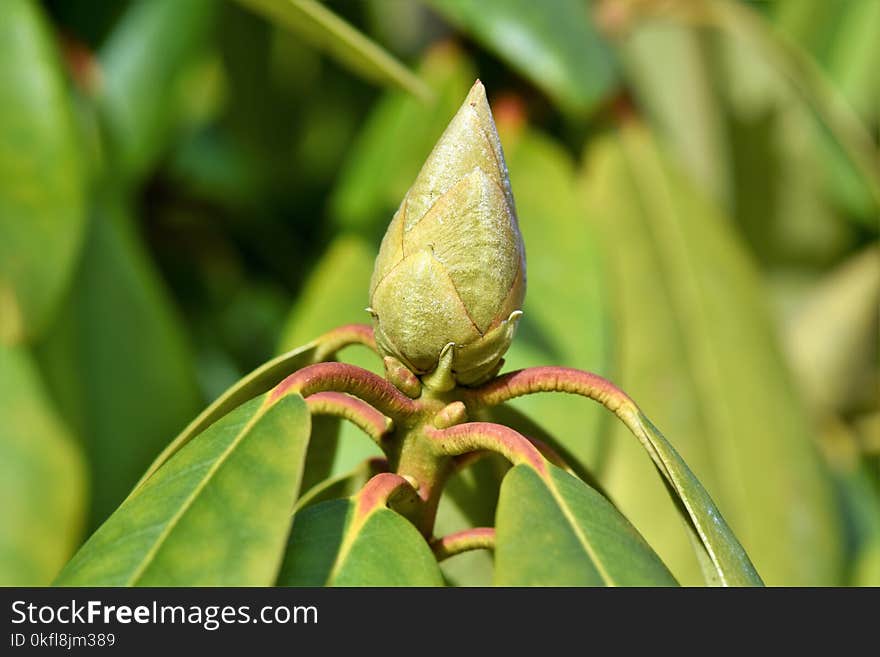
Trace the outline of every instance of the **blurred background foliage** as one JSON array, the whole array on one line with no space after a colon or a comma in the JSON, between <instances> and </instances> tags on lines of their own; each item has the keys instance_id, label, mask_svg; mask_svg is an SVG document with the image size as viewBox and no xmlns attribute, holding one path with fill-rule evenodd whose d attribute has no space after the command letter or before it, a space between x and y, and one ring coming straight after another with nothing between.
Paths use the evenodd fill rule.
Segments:
<instances>
[{"instance_id":1,"label":"blurred background foliage","mask_svg":"<svg viewBox=\"0 0 880 657\"><path fill-rule=\"evenodd\" d=\"M477 76L485 82L504 144L528 254L529 287L524 319L507 365L562 364L600 372L625 388L670 438L713 495L767 583L789 585L880 584L880 412L878 394L880 159L880 1L783 0L759 4L730 0L381 0L314 2L310 0L4 0L0 5L0 412L0 584L47 584L76 547L120 502L159 451L207 403L254 366L341 323L364 321L368 282L380 236L431 147ZM646 454L604 414L575 399L547 395L520 401L515 407L553 435L635 524L684 584L702 581L686 534ZM323 473L345 473L373 454L370 442L345 426L323 453ZM489 556L474 552L443 564L453 582L484 583ZM492 514L444 503L440 530ZM451 497L480 485L467 474L452 484ZM355 349L350 361L375 370L375 360Z\"/></svg>"}]
</instances>

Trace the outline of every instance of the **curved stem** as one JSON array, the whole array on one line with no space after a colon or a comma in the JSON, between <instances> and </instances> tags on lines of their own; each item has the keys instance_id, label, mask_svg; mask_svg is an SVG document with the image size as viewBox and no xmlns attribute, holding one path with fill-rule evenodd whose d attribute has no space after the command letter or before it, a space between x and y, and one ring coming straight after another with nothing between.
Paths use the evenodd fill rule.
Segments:
<instances>
[{"instance_id":1,"label":"curved stem","mask_svg":"<svg viewBox=\"0 0 880 657\"><path fill-rule=\"evenodd\" d=\"M326 391L313 394L306 398L306 403L312 415L329 415L342 418L349 421L362 430L380 446L382 439L393 427L393 421L365 402L355 397L343 393L331 391Z\"/></svg>"},{"instance_id":2,"label":"curved stem","mask_svg":"<svg viewBox=\"0 0 880 657\"><path fill-rule=\"evenodd\" d=\"M345 347L356 344L361 344L378 354L372 327L365 324L348 324L336 328L322 335L315 341L319 344L316 354L316 360L323 361L333 357L335 353Z\"/></svg>"},{"instance_id":3,"label":"curved stem","mask_svg":"<svg viewBox=\"0 0 880 657\"><path fill-rule=\"evenodd\" d=\"M571 368L547 366L530 368L513 372L499 377L468 393L468 400L484 406L494 406L524 395L540 392L564 392L588 397L598 402L623 419L637 408L635 404L629 396L609 381L598 375Z\"/></svg>"},{"instance_id":4,"label":"curved stem","mask_svg":"<svg viewBox=\"0 0 880 657\"><path fill-rule=\"evenodd\" d=\"M329 391L344 392L359 398L376 408L380 412L394 420L414 414L420 410L420 405L404 395L396 388L384 379L362 368L342 363L331 362L311 365L290 375L274 388L270 394L268 403L273 403L285 394L298 393L305 397L315 393Z\"/></svg>"},{"instance_id":5,"label":"curved stem","mask_svg":"<svg viewBox=\"0 0 880 657\"><path fill-rule=\"evenodd\" d=\"M426 433L437 450L444 455L455 456L479 450L493 451L501 454L515 465L526 463L542 474L546 474L545 461L536 447L525 437L509 427L487 422L472 422L457 425L444 429L427 428Z\"/></svg>"},{"instance_id":6,"label":"curved stem","mask_svg":"<svg viewBox=\"0 0 880 657\"><path fill-rule=\"evenodd\" d=\"M442 561L450 557L469 551L480 549L495 550L495 529L490 527L479 527L460 531L432 541L431 548L438 562Z\"/></svg>"},{"instance_id":7,"label":"curved stem","mask_svg":"<svg viewBox=\"0 0 880 657\"><path fill-rule=\"evenodd\" d=\"M593 374L569 368L555 367L537 367L511 373L496 379L470 392L468 401L477 405L493 406L526 394L555 391L581 395L597 401L614 413L641 443L684 510L686 518L696 534L721 583L725 585L762 585L761 579L741 545L721 515L714 502L673 446L640 410L632 399L606 379Z\"/></svg>"}]
</instances>

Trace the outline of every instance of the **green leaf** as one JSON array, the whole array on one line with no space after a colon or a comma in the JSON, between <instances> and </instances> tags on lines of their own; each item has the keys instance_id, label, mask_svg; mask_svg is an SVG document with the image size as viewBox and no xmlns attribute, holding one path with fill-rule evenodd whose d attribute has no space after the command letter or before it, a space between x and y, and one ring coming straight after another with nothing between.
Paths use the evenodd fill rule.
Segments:
<instances>
[{"instance_id":1,"label":"green leaf","mask_svg":"<svg viewBox=\"0 0 880 657\"><path fill-rule=\"evenodd\" d=\"M290 511L297 497L310 428L309 413L301 396L288 394L271 404L265 395L248 402L206 430L177 453L139 489L97 530L60 574L55 584L66 586L268 586L275 580L287 535Z\"/></svg>"},{"instance_id":2,"label":"green leaf","mask_svg":"<svg viewBox=\"0 0 880 657\"><path fill-rule=\"evenodd\" d=\"M496 586L675 586L676 582L663 563L641 536L607 499L574 477L548 463L548 474L543 477L532 468L524 465L515 466L505 478L501 488L496 524Z\"/></svg>"},{"instance_id":3,"label":"green leaf","mask_svg":"<svg viewBox=\"0 0 880 657\"><path fill-rule=\"evenodd\" d=\"M877 355L878 315L877 310L880 305L880 249L876 244L852 256L813 287L801 307L787 324L786 347L799 383L814 408L843 413L876 403L876 392L878 388Z\"/></svg>"},{"instance_id":4,"label":"green leaf","mask_svg":"<svg viewBox=\"0 0 880 657\"><path fill-rule=\"evenodd\" d=\"M183 330L157 272L135 233L127 209L121 202L106 199L93 214L81 260L69 294L54 323L38 347L39 360L48 383L70 428L81 438L91 467L93 496L90 526L97 527L119 504L164 444L198 411L200 401L192 360Z\"/></svg>"},{"instance_id":5,"label":"green leaf","mask_svg":"<svg viewBox=\"0 0 880 657\"><path fill-rule=\"evenodd\" d=\"M611 54L593 24L590 6L577 0L557 0L553 2L539 3L525 0L429 0L430 6L469 34L546 92L564 108L572 112L583 113L594 110L615 88L616 72Z\"/></svg>"},{"instance_id":6,"label":"green leaf","mask_svg":"<svg viewBox=\"0 0 880 657\"><path fill-rule=\"evenodd\" d=\"M206 408L179 434L165 448L147 469L135 487L139 488L170 458L197 435L235 408L258 395L263 394L283 380L288 375L306 366L317 362L321 344L318 339L310 343L270 360L247 375L227 390Z\"/></svg>"},{"instance_id":7,"label":"green leaf","mask_svg":"<svg viewBox=\"0 0 880 657\"><path fill-rule=\"evenodd\" d=\"M873 226L880 202L880 161L875 140L841 92L828 78L817 63L798 43L780 36L756 11L741 3L729 3L712 0L710 6L715 18L728 34L740 42L742 49L750 52L767 62L779 73L779 79L812 112L822 129L816 137L824 141L826 160L831 166L830 174L833 186L836 178L844 178L846 182L836 181L837 193L856 210L854 216Z\"/></svg>"},{"instance_id":8,"label":"green leaf","mask_svg":"<svg viewBox=\"0 0 880 657\"><path fill-rule=\"evenodd\" d=\"M6 502L0 506L0 586L44 586L49 583L79 543L84 517L86 498L86 474L81 454L49 402L38 373L28 353L21 349L0 345L0 416L3 420L0 430L0 498Z\"/></svg>"},{"instance_id":9,"label":"green leaf","mask_svg":"<svg viewBox=\"0 0 880 657\"><path fill-rule=\"evenodd\" d=\"M430 98L430 92L416 75L378 45L320 3L313 0L239 0L240 3L276 23L296 33L299 38L326 52L347 68L368 79L384 84L397 86L422 99Z\"/></svg>"},{"instance_id":10,"label":"green leaf","mask_svg":"<svg viewBox=\"0 0 880 657\"><path fill-rule=\"evenodd\" d=\"M27 0L11 0L0 5L0 341L8 344L30 339L41 332L49 321L66 287L79 248L85 218L84 195L85 175L75 121L52 34L35 2Z\"/></svg>"},{"instance_id":11,"label":"green leaf","mask_svg":"<svg viewBox=\"0 0 880 657\"><path fill-rule=\"evenodd\" d=\"M620 58L634 92L658 133L669 143L671 152L680 160L690 175L717 201L726 207L732 207L732 174L730 167L729 146L724 121L723 104L714 87L714 72L711 66L711 44L700 31L691 25L659 19L640 21L616 42Z\"/></svg>"},{"instance_id":12,"label":"green leaf","mask_svg":"<svg viewBox=\"0 0 880 657\"><path fill-rule=\"evenodd\" d=\"M359 517L357 499L327 501L307 508L296 515L283 565L277 581L277 586L443 586L443 581L438 566L425 540L410 522L384 505L366 512L366 517Z\"/></svg>"},{"instance_id":13,"label":"green leaf","mask_svg":"<svg viewBox=\"0 0 880 657\"><path fill-rule=\"evenodd\" d=\"M504 147L528 261L528 290L516 339L505 358L507 369L556 364L593 371L608 376L611 369L610 311L603 260L594 230L585 219L586 214L577 193L574 164L558 143L536 131L517 126L515 118L502 113L498 118L498 125ZM603 409L570 396L543 394L515 399L510 405L536 420L587 468L597 467L603 450L601 426L610 419Z\"/></svg>"},{"instance_id":14,"label":"green leaf","mask_svg":"<svg viewBox=\"0 0 880 657\"><path fill-rule=\"evenodd\" d=\"M280 342L283 350L341 325L362 322L369 319L365 309L368 304L368 286L377 250L355 235L344 233L335 238L306 281L287 319ZM365 459L382 455L376 445L351 423L343 422L339 429L338 446L330 434L312 441L310 458L314 464L325 459L329 452L334 456L329 474L336 475L346 472ZM343 355L342 360L384 376L381 360L375 354L364 348L350 350Z\"/></svg>"},{"instance_id":15,"label":"green leaf","mask_svg":"<svg viewBox=\"0 0 880 657\"><path fill-rule=\"evenodd\" d=\"M758 277L725 220L665 160L642 128L630 124L616 137L598 141L584 165L585 197L603 233L615 296L620 372L616 382L673 438L678 451L713 498L767 584L835 584L840 576L841 530L829 480L815 450L807 413L796 395L779 348ZM650 462L622 429L614 431L601 481L621 510L640 530L683 584L696 584L702 580L686 528L676 529L676 510L668 503ZM657 437L653 437L655 455L664 460ZM699 495L691 506L699 509Z\"/></svg>"},{"instance_id":16,"label":"green leaf","mask_svg":"<svg viewBox=\"0 0 880 657\"><path fill-rule=\"evenodd\" d=\"M126 180L143 178L162 154L180 118L180 111L190 91L183 85L187 71L205 47L213 24L218 3L211 0L138 0L130 5L102 48L99 56L102 80L100 102L108 123L113 171L121 173Z\"/></svg>"},{"instance_id":17,"label":"green leaf","mask_svg":"<svg viewBox=\"0 0 880 657\"><path fill-rule=\"evenodd\" d=\"M331 209L334 219L344 226L375 237L377 245L392 215L416 177L423 163L473 83L476 73L469 62L457 48L447 44L431 49L425 56L418 70L420 76L434 91L434 100L429 104L422 103L407 93L389 91L377 104L365 121L364 126L350 151L331 199Z\"/></svg>"}]
</instances>

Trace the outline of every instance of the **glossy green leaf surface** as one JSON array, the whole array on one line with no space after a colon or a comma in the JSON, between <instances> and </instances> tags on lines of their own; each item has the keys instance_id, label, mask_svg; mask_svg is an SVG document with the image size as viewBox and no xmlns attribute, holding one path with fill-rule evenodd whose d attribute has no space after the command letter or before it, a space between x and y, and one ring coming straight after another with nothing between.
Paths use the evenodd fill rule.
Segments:
<instances>
[{"instance_id":1,"label":"glossy green leaf surface","mask_svg":"<svg viewBox=\"0 0 880 657\"><path fill-rule=\"evenodd\" d=\"M616 73L612 55L593 24L589 5L573 0L557 0L545 3L536 3L529 0L430 0L430 6L503 59L569 111L587 112L595 108L612 90L616 82Z\"/></svg>"},{"instance_id":2,"label":"glossy green leaf surface","mask_svg":"<svg viewBox=\"0 0 880 657\"><path fill-rule=\"evenodd\" d=\"M836 582L840 566L840 527L827 474L818 460L803 406L797 398L780 352L755 271L722 217L666 162L643 129L629 125L618 137L605 139L590 153L585 168L586 198L604 235L615 296L620 374L616 381L666 433L715 502L767 584L819 584ZM622 429L613 430L609 460L600 480L624 514L637 526L683 584L696 584L702 580L686 529L676 530L676 513L648 459Z\"/></svg>"},{"instance_id":3,"label":"glossy green leaf surface","mask_svg":"<svg viewBox=\"0 0 880 657\"><path fill-rule=\"evenodd\" d=\"M442 586L443 582L438 566L426 542L411 523L395 512L383 506L371 511L365 519L357 520L357 503L352 499L327 501L307 508L296 515L283 564L277 582L280 586Z\"/></svg>"},{"instance_id":4,"label":"glossy green leaf surface","mask_svg":"<svg viewBox=\"0 0 880 657\"><path fill-rule=\"evenodd\" d=\"M423 83L401 63L377 44L342 19L321 3L313 0L239 0L240 3L297 34L299 38L328 53L349 69L362 76L380 83L397 86L422 99L431 95Z\"/></svg>"},{"instance_id":5,"label":"glossy green leaf surface","mask_svg":"<svg viewBox=\"0 0 880 657\"><path fill-rule=\"evenodd\" d=\"M288 531L289 515L297 497L311 423L304 401L298 395L287 395L268 405L265 395L248 402L207 429L178 452L139 489L97 530L60 574L55 584L65 586L268 586L275 580Z\"/></svg>"},{"instance_id":6,"label":"glossy green leaf surface","mask_svg":"<svg viewBox=\"0 0 880 657\"><path fill-rule=\"evenodd\" d=\"M84 463L79 449L53 409L30 355L24 349L0 345L0 456L0 498L5 501L0 507L0 586L44 586L49 583L79 543L84 521L87 493Z\"/></svg>"},{"instance_id":7,"label":"glossy green leaf surface","mask_svg":"<svg viewBox=\"0 0 880 657\"><path fill-rule=\"evenodd\" d=\"M100 52L102 83L100 101L108 123L111 160L118 169L113 170L126 180L137 180L145 175L163 153L179 121L181 108L188 90L182 86L187 69L204 48L214 21L218 4L212 0L190 0L181 3L174 0L138 0L129 6Z\"/></svg>"},{"instance_id":8,"label":"glossy green leaf surface","mask_svg":"<svg viewBox=\"0 0 880 657\"><path fill-rule=\"evenodd\" d=\"M168 459L196 436L219 419L240 405L256 396L264 393L276 385L288 375L301 368L316 362L316 355L320 346L318 340L272 359L244 377L220 396L205 409L179 434L165 448L153 462L142 476L135 488L139 487L157 471Z\"/></svg>"},{"instance_id":9,"label":"glossy green leaf surface","mask_svg":"<svg viewBox=\"0 0 880 657\"><path fill-rule=\"evenodd\" d=\"M630 523L601 495L582 482L548 463L548 475L544 478L528 466L518 465L510 471L502 484L496 520L496 560L495 585L503 586L675 586L676 582L660 559Z\"/></svg>"},{"instance_id":10,"label":"glossy green leaf surface","mask_svg":"<svg viewBox=\"0 0 880 657\"><path fill-rule=\"evenodd\" d=\"M9 344L32 338L45 328L66 288L80 243L85 216L84 183L85 172L81 157L76 126L53 35L36 3L29 0L11 0L0 5L0 166L0 341Z\"/></svg>"},{"instance_id":11,"label":"glossy green leaf surface","mask_svg":"<svg viewBox=\"0 0 880 657\"><path fill-rule=\"evenodd\" d=\"M541 133L516 126L514 117L499 115L498 123L515 197L519 223L526 249L528 280L524 311L514 343L505 358L505 371L539 365L563 365L591 371L607 376L611 375L611 321L603 255L577 192L574 164L560 146ZM566 395L538 394L513 400L510 404L536 421L560 442L583 466L595 468L600 462L603 449L601 426L610 419L600 407Z\"/></svg>"},{"instance_id":12,"label":"glossy green leaf surface","mask_svg":"<svg viewBox=\"0 0 880 657\"><path fill-rule=\"evenodd\" d=\"M197 413L200 402L191 355L180 321L152 261L144 249L123 203L108 201L93 212L80 264L71 285L71 290L54 323L38 347L39 360L48 383L70 428L80 437L91 467L94 498L89 525L94 528L116 508L163 446Z\"/></svg>"}]
</instances>

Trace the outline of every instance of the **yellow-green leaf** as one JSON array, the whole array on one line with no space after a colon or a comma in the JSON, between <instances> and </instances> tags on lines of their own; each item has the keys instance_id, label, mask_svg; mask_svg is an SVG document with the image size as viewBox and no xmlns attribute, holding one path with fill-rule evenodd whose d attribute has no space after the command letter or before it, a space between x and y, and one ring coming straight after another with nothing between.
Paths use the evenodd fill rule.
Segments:
<instances>
[{"instance_id":1,"label":"yellow-green leaf","mask_svg":"<svg viewBox=\"0 0 880 657\"><path fill-rule=\"evenodd\" d=\"M715 501L752 560L759 574L769 584L831 584L840 580L841 534L829 479L817 456L807 414L795 392L779 348L757 274L724 219L664 158L643 128L629 124L616 136L599 141L590 152L584 170L586 198L604 238L616 308L619 367L618 383L674 441L675 446ZM702 581L686 529L676 529L676 514L649 462L629 437L615 430L608 464L600 480L623 512L637 526L683 584L694 584Z\"/></svg>"},{"instance_id":2,"label":"yellow-green leaf","mask_svg":"<svg viewBox=\"0 0 880 657\"><path fill-rule=\"evenodd\" d=\"M62 296L75 262L85 218L84 186L85 170L70 101L51 32L36 2L28 0L10 0L0 4L0 341L9 344L32 338L45 328Z\"/></svg>"},{"instance_id":3,"label":"yellow-green leaf","mask_svg":"<svg viewBox=\"0 0 880 657\"><path fill-rule=\"evenodd\" d=\"M44 586L49 583L79 543L84 521L86 497L86 472L80 451L51 406L38 373L28 353L22 348L0 346L0 499L5 500L0 506L0 586Z\"/></svg>"},{"instance_id":4,"label":"yellow-green leaf","mask_svg":"<svg viewBox=\"0 0 880 657\"><path fill-rule=\"evenodd\" d=\"M518 465L507 474L502 485L496 520L496 560L495 585L503 586L675 586L676 582L663 563L641 536L607 499L571 475L548 463L548 473L543 477L527 465Z\"/></svg>"},{"instance_id":5,"label":"yellow-green leaf","mask_svg":"<svg viewBox=\"0 0 880 657\"><path fill-rule=\"evenodd\" d=\"M269 586L275 581L288 531L290 512L297 498L310 429L310 417L304 402L298 395L286 395L271 404L265 395L244 404L188 443L123 503L117 511L96 531L59 575L56 586Z\"/></svg>"},{"instance_id":6,"label":"yellow-green leaf","mask_svg":"<svg viewBox=\"0 0 880 657\"><path fill-rule=\"evenodd\" d=\"M541 3L528 0L430 0L430 5L456 25L467 32L546 92L567 110L580 113L592 111L613 89L616 82L616 72L612 56L593 23L590 4L572 0L555 0Z\"/></svg>"}]
</instances>

